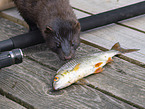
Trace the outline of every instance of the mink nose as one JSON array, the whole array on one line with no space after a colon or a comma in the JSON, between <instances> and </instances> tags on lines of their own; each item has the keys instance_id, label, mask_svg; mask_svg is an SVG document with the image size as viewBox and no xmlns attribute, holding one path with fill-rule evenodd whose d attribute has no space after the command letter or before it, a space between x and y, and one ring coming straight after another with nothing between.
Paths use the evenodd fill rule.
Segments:
<instances>
[{"instance_id":1,"label":"mink nose","mask_svg":"<svg viewBox=\"0 0 145 109\"><path fill-rule=\"evenodd\" d=\"M72 58L71 56L65 56L65 59L68 60Z\"/></svg>"}]
</instances>

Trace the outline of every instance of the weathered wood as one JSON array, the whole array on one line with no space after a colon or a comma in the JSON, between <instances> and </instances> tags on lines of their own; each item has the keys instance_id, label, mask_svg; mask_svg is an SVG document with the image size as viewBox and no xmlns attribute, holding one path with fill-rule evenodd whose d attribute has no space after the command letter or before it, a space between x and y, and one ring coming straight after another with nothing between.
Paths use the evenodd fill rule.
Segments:
<instances>
[{"instance_id":1,"label":"weathered wood","mask_svg":"<svg viewBox=\"0 0 145 109\"><path fill-rule=\"evenodd\" d=\"M12 67L2 69L0 72L0 91L2 91L5 95L28 108L37 108L41 109L56 108L83 108L87 109L92 108L113 108L117 109L122 108L135 108L131 106L105 94L87 86L73 85L72 86L60 91L51 93L53 92L49 91L52 89L52 81L56 71L50 69L46 67L45 63L41 62L44 57L47 61L48 64L50 61L55 62L55 60L51 59L51 55L49 50L45 48L45 44L41 50L42 45L41 47L37 46L28 48L24 50L25 55L24 62L18 65L10 66ZM12 23L2 19L0 19L1 20L6 21L6 22L7 26L3 26L3 30L0 29L0 33L2 36L0 36L1 37L3 37L3 33L4 35L11 34L15 35L17 34L13 31L6 31L8 27L9 28L13 27L13 29L19 28L23 29L22 34L25 29L22 28ZM84 48L80 47L79 50L83 51L79 55L86 54L87 54L87 47L86 46L84 51ZM98 50L96 49L92 49L90 52ZM38 54L34 57L32 55L34 54ZM60 64L56 66L58 66L61 64L59 63L56 64ZM31 52L32 48L34 50ZM46 52L44 50L49 51L45 53ZM40 63L35 62L39 61ZM3 23L0 24L1 25L3 25ZM38 60L36 58L37 55ZM9 37L11 36L6 36Z\"/></svg>"},{"instance_id":2,"label":"weathered wood","mask_svg":"<svg viewBox=\"0 0 145 109\"><path fill-rule=\"evenodd\" d=\"M121 7L122 7L136 3L137 3L145 0L70 0L70 4L74 7L88 12L95 14L107 11Z\"/></svg>"},{"instance_id":3,"label":"weathered wood","mask_svg":"<svg viewBox=\"0 0 145 109\"><path fill-rule=\"evenodd\" d=\"M21 25L27 28L28 28L28 25L27 24L20 15L16 8L11 8L13 9L10 9L3 11L0 12L0 17L2 17L10 20L11 21L12 21ZM14 18L14 16L15 16L15 17Z\"/></svg>"},{"instance_id":4,"label":"weathered wood","mask_svg":"<svg viewBox=\"0 0 145 109\"><path fill-rule=\"evenodd\" d=\"M28 25L27 24L20 15L16 8L12 8L12 9L5 10L1 12L0 11L0 16L4 18L9 19L9 20L19 24L27 28L28 28ZM78 19L81 18L88 16L88 14L78 11L74 9L75 14L76 14Z\"/></svg>"},{"instance_id":5,"label":"weathered wood","mask_svg":"<svg viewBox=\"0 0 145 109\"><path fill-rule=\"evenodd\" d=\"M0 95L0 109L27 109L22 106L10 100L5 97Z\"/></svg>"},{"instance_id":6,"label":"weathered wood","mask_svg":"<svg viewBox=\"0 0 145 109\"><path fill-rule=\"evenodd\" d=\"M0 38L1 36L0 41L7 39L16 35L23 34L21 33L28 30L22 26L18 25L13 25L15 24L11 22L10 24L10 21L4 19L0 17L0 26L1 24L0 29L0 33L1 31Z\"/></svg>"},{"instance_id":7,"label":"weathered wood","mask_svg":"<svg viewBox=\"0 0 145 109\"><path fill-rule=\"evenodd\" d=\"M130 106L113 98L101 93L101 92L95 90L95 89L84 86L74 85L63 90L58 92L48 92L50 91L52 87L51 83L54 76L55 72L32 61L25 59L25 61L21 65L9 67L9 69L10 70L6 69L1 70L0 75L0 87L3 91L13 95L12 99L16 97L16 98L22 102L25 107L30 106L36 108L42 109L53 108L63 108L61 107L70 108L86 108L84 109L93 108L124 108L122 107L129 108L134 108ZM17 100L15 101L18 102Z\"/></svg>"},{"instance_id":8,"label":"weathered wood","mask_svg":"<svg viewBox=\"0 0 145 109\"><path fill-rule=\"evenodd\" d=\"M140 30L144 32L145 32L145 25L144 27L145 23L144 20L145 22L145 15L141 15L141 16L136 17L126 20L119 22L120 23L130 27L134 27L132 28Z\"/></svg>"},{"instance_id":9,"label":"weathered wood","mask_svg":"<svg viewBox=\"0 0 145 109\"><path fill-rule=\"evenodd\" d=\"M0 11L1 11L5 9L11 8L15 6L12 0L0 0Z\"/></svg>"}]
</instances>

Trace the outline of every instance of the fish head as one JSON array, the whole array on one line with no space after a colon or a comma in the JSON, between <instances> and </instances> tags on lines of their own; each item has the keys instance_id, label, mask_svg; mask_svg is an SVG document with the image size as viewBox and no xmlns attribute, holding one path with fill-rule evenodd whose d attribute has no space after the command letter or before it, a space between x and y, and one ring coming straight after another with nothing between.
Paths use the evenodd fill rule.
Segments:
<instances>
[{"instance_id":1,"label":"fish head","mask_svg":"<svg viewBox=\"0 0 145 109\"><path fill-rule=\"evenodd\" d=\"M71 83L69 81L69 77L68 73L70 72L67 71L62 72L64 73L58 74L54 77L53 86L53 88L54 90L58 90L66 87L70 85Z\"/></svg>"}]
</instances>

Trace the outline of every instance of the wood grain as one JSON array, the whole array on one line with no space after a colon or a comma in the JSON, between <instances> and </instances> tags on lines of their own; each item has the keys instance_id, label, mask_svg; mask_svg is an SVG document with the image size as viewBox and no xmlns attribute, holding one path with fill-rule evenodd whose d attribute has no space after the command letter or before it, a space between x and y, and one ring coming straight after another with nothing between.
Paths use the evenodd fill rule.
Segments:
<instances>
[{"instance_id":1,"label":"wood grain","mask_svg":"<svg viewBox=\"0 0 145 109\"><path fill-rule=\"evenodd\" d=\"M135 29L141 30L141 31L145 32L145 25L144 27L145 23L144 20L145 22L145 15L140 15L142 16L139 16L126 20L119 22L120 23Z\"/></svg>"},{"instance_id":2,"label":"wood grain","mask_svg":"<svg viewBox=\"0 0 145 109\"><path fill-rule=\"evenodd\" d=\"M27 109L22 106L10 100L5 97L0 95L0 109Z\"/></svg>"},{"instance_id":3,"label":"wood grain","mask_svg":"<svg viewBox=\"0 0 145 109\"><path fill-rule=\"evenodd\" d=\"M89 12L93 14L95 14L107 11L118 8L122 7L136 3L143 1L145 0L70 0L70 4L74 7L85 11Z\"/></svg>"},{"instance_id":4,"label":"wood grain","mask_svg":"<svg viewBox=\"0 0 145 109\"><path fill-rule=\"evenodd\" d=\"M14 7L15 6L12 0L0 0L0 11L10 8Z\"/></svg>"},{"instance_id":5,"label":"wood grain","mask_svg":"<svg viewBox=\"0 0 145 109\"><path fill-rule=\"evenodd\" d=\"M48 93L48 92L51 88L50 86L51 80L54 74L55 74L54 71L49 70L46 68L43 69L43 66L35 65L34 61L33 64L28 62L29 61L25 61L26 66L24 68L24 65L12 67L11 66L10 70L6 69L2 70L0 74L1 74L0 83L4 85L2 85L0 87L2 89L15 97L20 99L22 103L25 102L24 105L28 105L28 104L34 107L35 108L43 109L52 108L63 108L61 107L68 108L86 108L84 109L93 108L102 108L106 107L111 108L123 108L123 107L127 108L131 108L132 107L128 105L108 96L99 92L94 89L84 86L74 85L63 90L58 92ZM35 66L35 68L32 67ZM27 67L29 66L30 68Z\"/></svg>"},{"instance_id":6,"label":"wood grain","mask_svg":"<svg viewBox=\"0 0 145 109\"><path fill-rule=\"evenodd\" d=\"M17 9L16 8L12 8L12 9L5 10L0 12L0 16L4 18L9 19L9 20L19 24L27 28L29 28L27 24L24 20L20 15ZM74 11L78 19L81 18L88 16L90 16L88 14L78 11L74 9Z\"/></svg>"},{"instance_id":7,"label":"wood grain","mask_svg":"<svg viewBox=\"0 0 145 109\"><path fill-rule=\"evenodd\" d=\"M26 48L28 49L23 50L25 54L24 62L18 65L14 65L10 67L1 69L0 72L0 91L4 91L2 92L11 99L16 101L18 103L25 106L27 108L37 108L41 109L56 108L71 108L69 109L78 108L83 108L87 109L96 108L100 109L105 108L113 108L117 109L124 108L128 109L133 108L135 108L121 101L102 93L102 92L96 90L87 86L73 85L63 90L56 92L51 92L52 86L52 81L56 71L53 70L47 67L48 65L42 62L41 61L45 58L48 64L51 60L53 62L57 62L53 58L49 49L45 48L45 45L41 44L43 45L38 45L34 47ZM0 35L1 33L0 39L1 37L6 38L11 36L8 35L16 35L15 31L20 28L22 33L26 30L20 26L6 20L2 19L0 19L1 21L6 23L0 23L0 27L3 27L3 30L0 29ZM88 48L83 45L83 47L80 47L79 50L82 51L78 56L82 55L87 54L90 47ZM7 31L7 29L13 27L13 31ZM96 53L97 49L92 49L91 52L95 51ZM57 66L59 67L61 63L60 64L58 60ZM2 37L4 33L8 37ZM1 25L5 25L6 24L6 26L1 26ZM57 59L56 55L55 58Z\"/></svg>"}]
</instances>

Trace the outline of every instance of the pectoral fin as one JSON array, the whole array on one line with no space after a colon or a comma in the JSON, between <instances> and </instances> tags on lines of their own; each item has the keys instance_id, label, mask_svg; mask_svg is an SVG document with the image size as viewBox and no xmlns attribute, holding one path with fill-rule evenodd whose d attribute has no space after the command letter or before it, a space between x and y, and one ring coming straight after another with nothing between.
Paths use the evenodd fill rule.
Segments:
<instances>
[{"instance_id":1,"label":"pectoral fin","mask_svg":"<svg viewBox=\"0 0 145 109\"><path fill-rule=\"evenodd\" d=\"M104 69L102 67L98 67L100 68L96 69L94 73L97 74L95 73L99 73L103 71Z\"/></svg>"},{"instance_id":2,"label":"pectoral fin","mask_svg":"<svg viewBox=\"0 0 145 109\"><path fill-rule=\"evenodd\" d=\"M96 64L95 65L96 68L100 67L103 63L104 62L100 62Z\"/></svg>"},{"instance_id":3,"label":"pectoral fin","mask_svg":"<svg viewBox=\"0 0 145 109\"><path fill-rule=\"evenodd\" d=\"M109 57L106 63L112 62L114 60L110 57Z\"/></svg>"}]
</instances>

